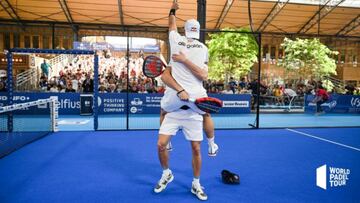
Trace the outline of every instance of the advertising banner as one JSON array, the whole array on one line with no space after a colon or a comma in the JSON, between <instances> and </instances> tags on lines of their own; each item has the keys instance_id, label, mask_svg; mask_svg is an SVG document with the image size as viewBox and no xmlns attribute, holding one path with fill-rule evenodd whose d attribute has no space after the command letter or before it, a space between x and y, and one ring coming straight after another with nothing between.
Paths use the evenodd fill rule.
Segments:
<instances>
[{"instance_id":1,"label":"advertising banner","mask_svg":"<svg viewBox=\"0 0 360 203\"><path fill-rule=\"evenodd\" d=\"M54 97L58 98L59 110L59 114L65 115L66 114L74 114L79 115L81 112L84 113L91 114L90 106L94 105L88 100L92 98L92 95L88 95L86 99L83 99L83 105L81 104L80 97L81 93L36 93L14 92L14 103L21 103ZM129 114L160 114L160 102L163 94L147 94L129 93ZM125 114L126 112L127 93L99 93L98 100L98 114ZM232 95L222 94L213 94L209 96L218 98L223 101L224 106L219 113L222 114L231 114L250 113L251 95L247 94L236 94ZM5 105L7 98L6 93L0 93L0 104L1 106ZM83 107L82 111L81 111L81 107ZM24 111L25 115L26 111Z\"/></svg>"}]
</instances>

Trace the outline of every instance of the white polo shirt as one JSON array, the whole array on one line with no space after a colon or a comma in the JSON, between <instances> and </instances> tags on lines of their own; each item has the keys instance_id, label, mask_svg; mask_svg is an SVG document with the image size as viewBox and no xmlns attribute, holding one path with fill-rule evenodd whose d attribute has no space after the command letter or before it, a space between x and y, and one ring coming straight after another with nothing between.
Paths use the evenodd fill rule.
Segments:
<instances>
[{"instance_id":1,"label":"white polo shirt","mask_svg":"<svg viewBox=\"0 0 360 203\"><path fill-rule=\"evenodd\" d=\"M181 36L178 32L174 31L169 31L169 39L171 54L177 54L181 51L186 55L187 59L196 65L201 68L207 68L208 58L208 50L206 46L202 43L196 40L189 41L185 36ZM204 89L202 81L197 78L186 66L179 62L175 62L171 59L169 64L172 68L172 75L175 80L190 94L197 94L202 95L206 94L206 90ZM166 88L166 91L175 91L170 88Z\"/></svg>"}]
</instances>

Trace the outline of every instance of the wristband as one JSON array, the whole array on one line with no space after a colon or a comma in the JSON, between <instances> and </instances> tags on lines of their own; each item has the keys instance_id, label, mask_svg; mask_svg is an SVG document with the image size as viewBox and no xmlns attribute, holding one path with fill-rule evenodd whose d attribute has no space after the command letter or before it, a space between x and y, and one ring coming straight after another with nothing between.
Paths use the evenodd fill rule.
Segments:
<instances>
[{"instance_id":1,"label":"wristband","mask_svg":"<svg viewBox=\"0 0 360 203\"><path fill-rule=\"evenodd\" d=\"M186 90L183 89L179 91L178 90L177 95L178 95L182 92Z\"/></svg>"},{"instance_id":2,"label":"wristband","mask_svg":"<svg viewBox=\"0 0 360 203\"><path fill-rule=\"evenodd\" d=\"M176 10L175 9L171 9L169 13L169 17L170 15L174 15L175 17Z\"/></svg>"}]
</instances>

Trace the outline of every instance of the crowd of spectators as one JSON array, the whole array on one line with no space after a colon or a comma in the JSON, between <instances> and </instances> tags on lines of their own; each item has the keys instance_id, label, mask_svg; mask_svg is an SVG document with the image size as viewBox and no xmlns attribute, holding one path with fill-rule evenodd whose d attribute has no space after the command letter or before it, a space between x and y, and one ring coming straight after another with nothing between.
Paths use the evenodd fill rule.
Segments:
<instances>
[{"instance_id":1,"label":"crowd of spectators","mask_svg":"<svg viewBox=\"0 0 360 203\"><path fill-rule=\"evenodd\" d=\"M142 72L143 56L139 55L129 58L129 79L127 72L127 61L125 57L110 57L106 58L103 56L99 56L99 82L98 89L100 93L109 93L126 92L128 91L132 93L162 93L165 89L157 81L145 77ZM93 92L94 85L93 76L94 75L93 68L93 56L77 56L73 61L73 62L66 65L57 73L50 69L50 74L46 74L46 71L43 71L40 79L39 86L41 91L50 92L72 92L89 93Z\"/></svg>"},{"instance_id":2,"label":"crowd of spectators","mask_svg":"<svg viewBox=\"0 0 360 203\"><path fill-rule=\"evenodd\" d=\"M287 81L274 79L260 80L260 96L273 96L277 97L279 96L283 96L287 89L290 89L294 92L299 96L303 96L306 94L310 94L314 93L316 86L321 85L321 81L317 81L312 78L306 80L301 77L298 79L292 79ZM258 79L250 80L246 77L241 78L240 80L236 80L232 77L230 77L229 82L226 83L222 80L217 81L209 79L204 83L208 93L233 94L241 94L248 93L255 94L257 89ZM360 95L360 87L356 87L353 85L348 84L345 88L345 94L352 95ZM332 92L344 94L344 92L336 92L338 88L334 88Z\"/></svg>"},{"instance_id":3,"label":"crowd of spectators","mask_svg":"<svg viewBox=\"0 0 360 203\"><path fill-rule=\"evenodd\" d=\"M142 68L144 57L144 53L132 54L128 61L125 56L119 56L115 57L103 55L99 55L99 82L98 89L100 93L114 93L118 92L145 93L164 93L164 87L160 80L155 80L145 77L142 72ZM208 93L225 94L256 94L258 82L260 85L260 97L273 97L281 103L280 97L297 95L301 97L305 94L311 94L319 83L312 78L308 79L299 78L285 81L280 78L267 78L259 82L257 79L250 80L248 77L243 77L237 80L231 76L227 81L221 80L216 81L210 79L204 82L204 86ZM67 92L90 93L94 91L93 70L93 56L79 55L70 63L58 68L51 67L45 60L41 65L42 72L39 84L40 90L44 92ZM349 84L345 88L346 94L355 95L360 95L360 88ZM6 91L6 81L0 80L0 91ZM128 76L127 65L129 68L129 78ZM332 91L336 92L336 88Z\"/></svg>"}]
</instances>

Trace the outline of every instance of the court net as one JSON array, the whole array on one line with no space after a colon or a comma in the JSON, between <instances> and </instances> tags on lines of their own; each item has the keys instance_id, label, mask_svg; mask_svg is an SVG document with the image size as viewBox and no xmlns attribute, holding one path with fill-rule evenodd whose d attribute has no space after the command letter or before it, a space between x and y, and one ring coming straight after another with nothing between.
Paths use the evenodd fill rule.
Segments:
<instances>
[{"instance_id":1,"label":"court net","mask_svg":"<svg viewBox=\"0 0 360 203\"><path fill-rule=\"evenodd\" d=\"M52 132L57 132L58 108L58 103L56 98L50 98L48 99L43 99L24 103L20 103L2 107L0 107L0 158L23 146Z\"/></svg>"}]
</instances>

